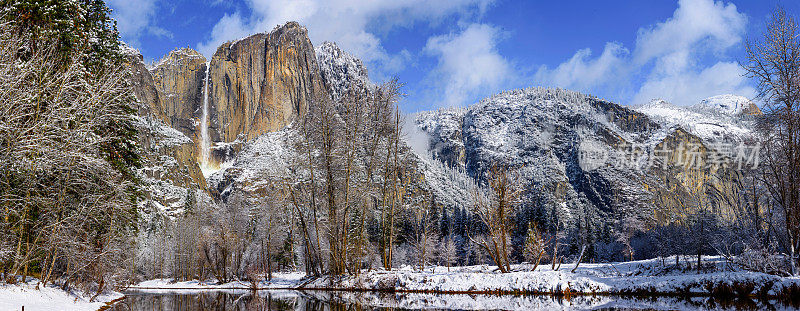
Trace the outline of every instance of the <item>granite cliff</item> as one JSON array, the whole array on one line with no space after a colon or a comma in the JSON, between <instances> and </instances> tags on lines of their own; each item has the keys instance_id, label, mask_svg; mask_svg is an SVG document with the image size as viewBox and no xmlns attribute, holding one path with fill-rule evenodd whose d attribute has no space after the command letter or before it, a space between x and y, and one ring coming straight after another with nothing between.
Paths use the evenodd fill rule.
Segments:
<instances>
[{"instance_id":1,"label":"granite cliff","mask_svg":"<svg viewBox=\"0 0 800 311\"><path fill-rule=\"evenodd\" d=\"M198 52L190 48L180 48L172 51L150 70L154 84L160 95L158 103L158 109L165 118L164 121L172 127L180 131L195 141L199 141L199 122L196 121L201 117L203 106L203 91L206 72L206 58Z\"/></svg>"},{"instance_id":2,"label":"granite cliff","mask_svg":"<svg viewBox=\"0 0 800 311\"><path fill-rule=\"evenodd\" d=\"M471 106L419 113L410 117L408 147L421 178L418 187L431 194L437 204L451 208L469 208L470 188L481 181L487 168L494 163L505 163L520 167L522 180L534 195L526 204L530 212L567 226L577 226L580 221L571 215L591 214L600 219L621 219L632 214L653 220L692 201L705 200L709 188L729 192L736 173L728 168L707 164L721 156L714 144L721 142L739 142L750 132L751 124L747 117L758 113L757 108L745 99L729 95L711 98L693 107L679 107L660 101L641 107L626 107L577 92L556 89L530 88L500 93ZM354 83L370 85L365 66L358 59L327 42L314 49L304 28L292 21L273 30L221 45L207 64L202 55L188 48L174 50L150 70L145 69L140 56L132 67L137 96L142 103L140 114L148 134L143 134L143 145L155 152L148 169L143 172L156 186L150 191L168 199L159 199L163 206L178 206L189 189L196 189L222 200L233 191L256 193L270 190L270 179L281 178L292 161L291 145L297 138L290 125L304 115L317 99L327 96L335 99ZM213 167L226 163L219 171L212 170L204 176L200 171L203 115L208 115L207 129ZM585 155L594 152L604 154L603 163L583 164ZM690 150L697 155L699 166L688 166L684 163ZM421 138L425 141L423 148L412 148L412 139ZM598 230L609 230L610 222L596 223ZM653 156L655 150L667 150L666 154L656 160Z\"/></svg>"},{"instance_id":3,"label":"granite cliff","mask_svg":"<svg viewBox=\"0 0 800 311\"><path fill-rule=\"evenodd\" d=\"M207 192L206 178L217 169L222 162L231 161L246 144L264 134L281 130L304 115L315 99L329 95L321 78L314 49L305 29L295 22L289 22L266 33L261 33L221 45L209 61L200 53L188 47L174 50L148 69L145 65L142 57L136 50L128 49L131 79L139 104L138 113L140 136L145 155L145 167L140 173L146 184L146 196L166 210L178 211L191 191ZM210 157L206 159L202 150L204 140L208 141ZM203 124L207 124L207 133L203 133Z\"/></svg>"},{"instance_id":4,"label":"granite cliff","mask_svg":"<svg viewBox=\"0 0 800 311\"><path fill-rule=\"evenodd\" d=\"M161 210L169 214L181 211L190 192L197 190L202 191L206 188L206 182L197 162L197 149L193 140L184 133L172 127L170 121L174 120L164 113L162 99L165 95L157 86L152 74L146 67L140 54L136 50L128 49L128 63L130 67L130 76L135 96L138 98L136 122L140 143L143 168L139 170L138 176L144 183L143 194L147 200L142 203L146 207L145 211L152 210Z\"/></svg>"},{"instance_id":5,"label":"granite cliff","mask_svg":"<svg viewBox=\"0 0 800 311\"><path fill-rule=\"evenodd\" d=\"M303 115L313 101L321 96L327 96L320 76L313 47L305 29L295 22L290 22L267 33L262 33L232 42L226 43L219 47L210 62L209 93L209 130L212 143L222 143L212 152L218 160L225 160L231 152L225 148L231 143L238 144L246 142L266 133L280 130Z\"/></svg>"}]
</instances>

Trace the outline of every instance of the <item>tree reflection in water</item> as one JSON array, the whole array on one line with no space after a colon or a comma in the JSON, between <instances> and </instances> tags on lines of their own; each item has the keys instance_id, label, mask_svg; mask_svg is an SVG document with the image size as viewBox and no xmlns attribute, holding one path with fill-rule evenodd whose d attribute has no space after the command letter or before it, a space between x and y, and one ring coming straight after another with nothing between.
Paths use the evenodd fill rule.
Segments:
<instances>
[{"instance_id":1,"label":"tree reflection in water","mask_svg":"<svg viewBox=\"0 0 800 311\"><path fill-rule=\"evenodd\" d=\"M393 310L538 310L563 309L594 310L743 310L784 309L798 308L797 303L789 303L741 298L720 299L708 297L681 298L671 297L574 296L568 299L562 297L544 296L484 295L445 295L433 294L323 291L293 291L287 290L250 292L245 290L227 291L211 291L195 290L183 291L146 292L141 291L127 292L126 298L109 308L115 311L195 311L200 310L229 311L264 311L268 310L329 311Z\"/></svg>"}]
</instances>

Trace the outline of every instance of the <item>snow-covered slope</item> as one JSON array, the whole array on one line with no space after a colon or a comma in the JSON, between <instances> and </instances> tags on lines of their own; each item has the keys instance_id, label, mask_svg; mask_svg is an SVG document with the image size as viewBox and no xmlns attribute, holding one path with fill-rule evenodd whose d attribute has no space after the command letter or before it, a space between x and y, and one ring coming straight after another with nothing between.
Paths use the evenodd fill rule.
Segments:
<instances>
[{"instance_id":1,"label":"snow-covered slope","mask_svg":"<svg viewBox=\"0 0 800 311\"><path fill-rule=\"evenodd\" d=\"M292 127L280 131L264 134L252 141L246 143L236 157L223 165L222 169L210 176L208 181L211 192L225 198L233 191L240 190L252 193L269 189L274 186L273 182L281 180L286 176L287 170L293 158L296 158L292 146L297 140L297 133Z\"/></svg>"},{"instance_id":2,"label":"snow-covered slope","mask_svg":"<svg viewBox=\"0 0 800 311\"><path fill-rule=\"evenodd\" d=\"M685 167L681 160L689 148L703 150L699 161L705 163L716 154L704 144L715 140L746 135L752 132L746 119L709 108L680 108L659 101L634 110L584 94L567 90L543 88L528 88L499 93L466 108L453 108L417 113L414 117L417 127L429 136L430 158L438 160L454 171L462 171L479 182L494 163L519 167L520 181L527 191L524 213L570 230L584 217L590 217L589 224L601 231L610 228L614 220L629 217L651 217L655 213L673 208L688 193L690 185L701 185L728 180L730 172L704 167ZM429 184L434 192L459 193L451 189L455 183L442 181ZM656 150L668 150L670 155L665 157L654 155ZM429 170L427 174L442 175L439 170Z\"/></svg>"},{"instance_id":3,"label":"snow-covered slope","mask_svg":"<svg viewBox=\"0 0 800 311\"><path fill-rule=\"evenodd\" d=\"M472 188L481 183L488 168L497 163L519 167L520 182L527 191L523 212L545 221L546 225L571 230L588 223L597 231L609 231L615 220L630 217L652 217L656 210L667 209L687 193L688 185L727 179L728 173L702 167L690 172L673 156L658 160L651 155L656 148L674 150L678 144L703 148L702 159L708 159L712 152L703 146L703 142L750 134L748 124L730 112L740 113L744 105L736 98L718 97L704 102L702 107L682 108L659 102L632 109L577 92L546 88L528 88L503 92L485 99L470 107L421 112L411 116L411 128L406 129L407 149L421 176L419 187L432 194L437 204L452 208L470 208ZM232 191L261 192L270 190L271 182L284 176L292 166L292 144L298 139L291 126L278 132L265 134L243 144L242 149L228 168L210 177L209 184L212 193L225 197ZM363 64L356 58L340 50L335 44L326 43L316 48L321 76L332 97L344 95L353 85L371 85ZM601 154L601 160L586 161L587 154Z\"/></svg>"},{"instance_id":4,"label":"snow-covered slope","mask_svg":"<svg viewBox=\"0 0 800 311\"><path fill-rule=\"evenodd\" d=\"M716 110L729 115L737 115L757 112L758 109L753 102L745 97L731 94L724 94L707 98L701 101L697 106Z\"/></svg>"},{"instance_id":5,"label":"snow-covered slope","mask_svg":"<svg viewBox=\"0 0 800 311\"><path fill-rule=\"evenodd\" d=\"M336 99L348 92L352 83L364 85L371 85L367 71L361 60L342 50L333 42L326 41L319 46L315 48L315 51L322 78L332 97Z\"/></svg>"},{"instance_id":6,"label":"snow-covered slope","mask_svg":"<svg viewBox=\"0 0 800 311\"><path fill-rule=\"evenodd\" d=\"M654 100L647 104L634 109L648 116L666 128L680 127L695 135L709 142L730 141L739 141L753 134L753 120L748 116L759 109L744 97L729 95L722 95L706 99L693 106L677 106L660 99Z\"/></svg>"}]
</instances>

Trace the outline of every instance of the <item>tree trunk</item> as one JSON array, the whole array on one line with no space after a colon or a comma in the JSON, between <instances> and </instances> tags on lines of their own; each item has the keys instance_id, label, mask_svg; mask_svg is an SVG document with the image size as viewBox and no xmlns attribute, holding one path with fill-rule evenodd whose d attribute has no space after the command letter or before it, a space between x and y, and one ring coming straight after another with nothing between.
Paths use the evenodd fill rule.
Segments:
<instances>
[{"instance_id":1,"label":"tree trunk","mask_svg":"<svg viewBox=\"0 0 800 311\"><path fill-rule=\"evenodd\" d=\"M697 273L700 274L701 272L701 263L702 249L700 248L698 249L697 260Z\"/></svg>"},{"instance_id":2,"label":"tree trunk","mask_svg":"<svg viewBox=\"0 0 800 311\"><path fill-rule=\"evenodd\" d=\"M574 268L571 271L573 274L579 266L581 262L584 255L585 249L586 249L586 245L583 245L581 251Z\"/></svg>"},{"instance_id":3,"label":"tree trunk","mask_svg":"<svg viewBox=\"0 0 800 311\"><path fill-rule=\"evenodd\" d=\"M791 245L790 248L790 252L791 260L790 258L791 263L791 267L792 271L791 270L792 275L798 275L798 270L797 263L798 259L797 257L795 244L794 237L792 237L790 241Z\"/></svg>"},{"instance_id":4,"label":"tree trunk","mask_svg":"<svg viewBox=\"0 0 800 311\"><path fill-rule=\"evenodd\" d=\"M556 266L558 259L558 244L557 239L554 243L553 249L553 253L551 265L551 269L555 271L556 270Z\"/></svg>"},{"instance_id":5,"label":"tree trunk","mask_svg":"<svg viewBox=\"0 0 800 311\"><path fill-rule=\"evenodd\" d=\"M268 281L271 281L272 277L272 269L271 256L271 252L269 247L267 247L267 260L266 258L267 263Z\"/></svg>"}]
</instances>

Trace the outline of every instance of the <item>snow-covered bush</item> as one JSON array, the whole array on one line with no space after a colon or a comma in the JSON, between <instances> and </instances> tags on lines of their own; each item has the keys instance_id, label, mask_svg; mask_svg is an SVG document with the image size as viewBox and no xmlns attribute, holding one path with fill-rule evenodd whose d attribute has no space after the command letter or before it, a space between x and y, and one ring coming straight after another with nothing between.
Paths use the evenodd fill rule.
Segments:
<instances>
[{"instance_id":1,"label":"snow-covered bush","mask_svg":"<svg viewBox=\"0 0 800 311\"><path fill-rule=\"evenodd\" d=\"M791 274L791 265L788 256L776 253L774 248L757 248L759 249L746 248L742 253L734 257L733 258L734 263L747 270L785 276Z\"/></svg>"}]
</instances>

